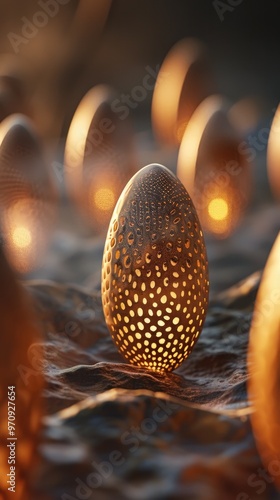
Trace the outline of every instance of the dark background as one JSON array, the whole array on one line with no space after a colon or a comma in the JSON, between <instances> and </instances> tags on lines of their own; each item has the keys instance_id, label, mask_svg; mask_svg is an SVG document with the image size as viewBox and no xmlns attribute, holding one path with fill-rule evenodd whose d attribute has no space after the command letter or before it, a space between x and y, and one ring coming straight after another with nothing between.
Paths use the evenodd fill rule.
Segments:
<instances>
[{"instance_id":1,"label":"dark background","mask_svg":"<svg viewBox=\"0 0 280 500\"><path fill-rule=\"evenodd\" d=\"M110 68L102 67L102 74L120 81L122 73L129 73L131 68L153 62L161 62L165 54L176 41L185 36L194 36L205 42L209 51L209 56L221 81L222 90L234 99L246 94L259 95L268 100L279 97L280 80L279 61L279 4L275 2L244 0L231 12L224 12L224 21L220 20L212 2L203 0L189 1L183 0L169 1L156 0L139 2L123 1L114 1L100 52L112 57Z\"/></svg>"},{"instance_id":2,"label":"dark background","mask_svg":"<svg viewBox=\"0 0 280 500\"><path fill-rule=\"evenodd\" d=\"M77 103L88 88L97 83L110 83L122 91L128 91L143 79L146 64L155 65L160 64L170 47L182 37L194 36L206 43L209 53L209 57L217 78L217 89L234 101L245 96L261 98L268 114L278 104L280 84L279 57L279 2L244 0L230 11L225 11L223 22L219 17L212 1L204 0L144 0L140 1L122 0L113 0L107 21L103 27L94 11L92 22L88 17L88 25L79 30L75 29L75 18L79 9L88 4L99 4L104 7L108 0L80 0L71 0L65 5L61 6L58 14L47 23L29 43L20 45L16 57L6 35L11 32L21 34L23 15L30 20L41 7L37 1L0 0L0 51L4 54L11 54L26 71L26 84L33 107L46 110L45 124L41 125L42 117L38 119L38 110L33 111L44 134L54 133L53 123L58 122L54 118L59 108L61 114L66 113L66 121L71 117ZM139 114L149 107L149 98L136 109ZM47 116L52 109L53 119ZM229 5L230 0L225 0L223 5ZM55 127L57 134L60 129Z\"/></svg>"}]
</instances>

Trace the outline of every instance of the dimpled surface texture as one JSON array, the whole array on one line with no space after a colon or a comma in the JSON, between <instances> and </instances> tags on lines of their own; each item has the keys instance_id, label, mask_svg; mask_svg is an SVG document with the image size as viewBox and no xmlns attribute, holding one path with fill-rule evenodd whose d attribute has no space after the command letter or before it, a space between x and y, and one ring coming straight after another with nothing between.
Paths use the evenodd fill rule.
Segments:
<instances>
[{"instance_id":1,"label":"dimpled surface texture","mask_svg":"<svg viewBox=\"0 0 280 500\"><path fill-rule=\"evenodd\" d=\"M134 176L123 191L112 217L105 244L102 272L102 284L103 306L106 322L117 348L130 363L156 371L171 371L178 367L190 353L201 331L207 310L209 286L207 256L202 231L193 203L181 182L167 169L160 165L153 164L145 167Z\"/></svg>"}]
</instances>

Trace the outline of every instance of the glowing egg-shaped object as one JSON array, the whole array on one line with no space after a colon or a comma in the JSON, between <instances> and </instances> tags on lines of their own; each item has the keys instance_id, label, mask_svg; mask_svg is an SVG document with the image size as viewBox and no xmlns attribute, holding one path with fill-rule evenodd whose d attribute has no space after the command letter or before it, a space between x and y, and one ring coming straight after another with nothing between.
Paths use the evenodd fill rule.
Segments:
<instances>
[{"instance_id":1,"label":"glowing egg-shaped object","mask_svg":"<svg viewBox=\"0 0 280 500\"><path fill-rule=\"evenodd\" d=\"M36 476L36 464L37 456L36 451L40 432L43 402L40 396L43 389L42 362L41 355L37 349L36 360L30 354L30 349L34 342L40 342L41 338L40 332L31 303L20 284L16 282L13 272L8 264L1 245L0 246L0 314L1 322L0 335L1 339L0 360L0 445L0 499L9 498L13 496L19 500L25 500L38 497L31 494L30 487ZM8 490L14 486L15 492ZM12 471L11 466L16 468Z\"/></svg>"},{"instance_id":2,"label":"glowing egg-shaped object","mask_svg":"<svg viewBox=\"0 0 280 500\"><path fill-rule=\"evenodd\" d=\"M158 139L163 143L167 145L176 145L180 144L185 128L191 116L201 101L214 92L214 84L212 75L206 54L206 49L202 43L194 39L182 39L171 48L164 60L159 71L152 101L152 118L153 128Z\"/></svg>"},{"instance_id":3,"label":"glowing egg-shaped object","mask_svg":"<svg viewBox=\"0 0 280 500\"><path fill-rule=\"evenodd\" d=\"M252 424L257 446L269 473L275 479L280 489L279 461L280 439L280 423L279 419L280 409L280 233L275 242L264 270L255 305L250 332L248 363L249 375L248 392L254 410L251 416Z\"/></svg>"},{"instance_id":4,"label":"glowing egg-shaped object","mask_svg":"<svg viewBox=\"0 0 280 500\"><path fill-rule=\"evenodd\" d=\"M275 113L271 126L268 142L267 154L268 176L271 188L274 195L279 201L280 197L280 170L279 166L280 162L280 104Z\"/></svg>"},{"instance_id":5,"label":"glowing egg-shaped object","mask_svg":"<svg viewBox=\"0 0 280 500\"><path fill-rule=\"evenodd\" d=\"M203 228L216 237L224 238L230 235L240 221L245 208L250 198L251 184L251 169L240 147L241 140L238 132L232 124L227 115L228 104L221 96L211 96L204 100L195 111L186 128L179 151L177 169L177 175L186 188L190 193L199 216Z\"/></svg>"},{"instance_id":6,"label":"glowing egg-shaped object","mask_svg":"<svg viewBox=\"0 0 280 500\"><path fill-rule=\"evenodd\" d=\"M178 367L190 353L202 329L208 305L208 264L202 230L192 201L181 182L166 168L157 164L152 164L143 168L132 178L123 191L117 204L110 223L104 250L102 276L103 307L106 321L114 342L121 353L130 363L156 371L171 371Z\"/></svg>"},{"instance_id":7,"label":"glowing egg-shaped object","mask_svg":"<svg viewBox=\"0 0 280 500\"><path fill-rule=\"evenodd\" d=\"M132 135L129 120L121 120L114 110L114 103L116 96L113 90L103 84L93 88L84 96L75 113L68 133L65 150L65 174L66 184L70 196L86 216L94 229L98 232L106 231L107 226L118 198L123 188L131 176L135 173L132 143Z\"/></svg>"},{"instance_id":8,"label":"glowing egg-shaped object","mask_svg":"<svg viewBox=\"0 0 280 500\"><path fill-rule=\"evenodd\" d=\"M52 226L54 221L56 194L52 178L45 162L40 142L30 121L22 115L13 115L4 120L0 127L0 220L5 248L8 259L14 269L21 273L25 273L40 264L50 238Z\"/></svg>"}]
</instances>

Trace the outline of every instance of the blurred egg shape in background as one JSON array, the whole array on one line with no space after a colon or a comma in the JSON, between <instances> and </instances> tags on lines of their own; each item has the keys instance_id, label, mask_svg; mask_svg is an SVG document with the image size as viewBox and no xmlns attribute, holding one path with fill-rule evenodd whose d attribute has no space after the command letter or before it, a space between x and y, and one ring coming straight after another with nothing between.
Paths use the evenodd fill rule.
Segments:
<instances>
[{"instance_id":1,"label":"blurred egg shape in background","mask_svg":"<svg viewBox=\"0 0 280 500\"><path fill-rule=\"evenodd\" d=\"M207 49L199 40L186 38L179 41L172 47L166 56L160 68L157 79L152 101L152 123L155 134L159 141L164 145L173 146L180 144L185 128L190 118L195 110L202 100L216 91L214 80L207 56Z\"/></svg>"},{"instance_id":2,"label":"blurred egg shape in background","mask_svg":"<svg viewBox=\"0 0 280 500\"><path fill-rule=\"evenodd\" d=\"M31 302L23 288L16 280L0 244L0 308L1 326L0 373L0 439L1 443L0 452L0 499L14 497L20 500L35 498L31 493L32 484L36 477L37 447L39 441L43 403L40 397L43 389L43 377L42 373L43 361L42 351L39 344L34 344L41 341L41 332L38 326ZM15 493L11 491L7 493L7 488L13 486L13 475L6 476L11 473L11 466L15 466ZM36 354L33 353L36 345ZM1 496L4 491L6 496ZM15 456L15 464L12 462ZM11 479L11 485L7 481ZM16 443L13 448L12 443Z\"/></svg>"},{"instance_id":3,"label":"blurred egg shape in background","mask_svg":"<svg viewBox=\"0 0 280 500\"><path fill-rule=\"evenodd\" d=\"M45 161L41 144L30 120L22 115L12 115L4 120L0 126L0 203L1 211L0 220L5 249L9 262L18 273L26 273L41 264L50 239L56 211L56 190L52 180L51 174Z\"/></svg>"},{"instance_id":4,"label":"blurred egg shape in background","mask_svg":"<svg viewBox=\"0 0 280 500\"><path fill-rule=\"evenodd\" d=\"M251 416L252 425L257 445L264 464L270 472L275 470L273 466L276 460L277 473L271 473L280 489L279 466L280 434L280 424L279 420L280 408L280 293L280 232L271 251L263 273L254 309L250 331L248 358L249 381L248 386L249 396L254 409Z\"/></svg>"},{"instance_id":5,"label":"blurred egg shape in background","mask_svg":"<svg viewBox=\"0 0 280 500\"><path fill-rule=\"evenodd\" d=\"M250 165L240 150L241 138L238 131L230 121L227 114L229 106L226 100L220 96L215 95L207 98L200 104L189 121L182 139L178 157L177 174L179 178L191 195L203 228L207 232L218 238L226 238L231 234L241 220L245 209L249 201L252 182Z\"/></svg>"},{"instance_id":6,"label":"blurred egg shape in background","mask_svg":"<svg viewBox=\"0 0 280 500\"><path fill-rule=\"evenodd\" d=\"M132 134L130 120L121 120L118 115L114 112L113 103L116 97L115 93L110 87L103 85L98 85L87 92L79 104L73 117L67 137L65 149L65 176L67 189L70 196L85 215L95 232L102 232L107 226L118 198L124 186L135 172Z\"/></svg>"},{"instance_id":7,"label":"blurred egg shape in background","mask_svg":"<svg viewBox=\"0 0 280 500\"><path fill-rule=\"evenodd\" d=\"M276 199L280 200L280 104L276 110L271 126L269 135L267 153L267 157L268 177L272 192Z\"/></svg>"},{"instance_id":8,"label":"blurred egg shape in background","mask_svg":"<svg viewBox=\"0 0 280 500\"><path fill-rule=\"evenodd\" d=\"M202 230L192 201L184 187L171 171L161 165L151 164L141 169L129 182L123 191L115 208L109 227L103 255L102 286L103 308L107 325L114 341L121 354L132 364L155 371L165 372L174 370L188 357L202 329L207 310L209 284L207 255Z\"/></svg>"}]
</instances>

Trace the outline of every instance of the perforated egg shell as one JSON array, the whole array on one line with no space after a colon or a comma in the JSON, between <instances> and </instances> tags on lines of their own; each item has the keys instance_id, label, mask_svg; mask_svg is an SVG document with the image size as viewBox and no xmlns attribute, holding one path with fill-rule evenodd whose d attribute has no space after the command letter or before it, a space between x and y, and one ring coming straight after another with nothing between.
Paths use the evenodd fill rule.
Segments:
<instances>
[{"instance_id":1,"label":"perforated egg shell","mask_svg":"<svg viewBox=\"0 0 280 500\"><path fill-rule=\"evenodd\" d=\"M151 164L140 170L128 183L118 201L110 223L104 250L102 272L102 284L103 306L106 322L115 343L121 353L130 363L156 371L171 371L179 366L190 353L201 331L207 310L209 285L207 256L203 235L198 217L191 199L181 182L167 169L161 165Z\"/></svg>"}]
</instances>

